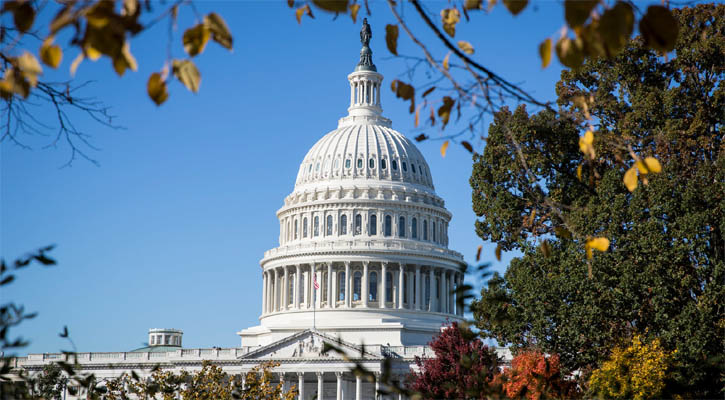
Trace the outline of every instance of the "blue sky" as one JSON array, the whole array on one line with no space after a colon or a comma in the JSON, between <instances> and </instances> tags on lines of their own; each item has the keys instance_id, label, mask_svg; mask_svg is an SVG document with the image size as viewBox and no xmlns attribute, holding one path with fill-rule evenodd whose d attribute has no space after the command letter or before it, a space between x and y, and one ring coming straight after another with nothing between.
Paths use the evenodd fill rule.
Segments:
<instances>
[{"instance_id":1,"label":"blue sky","mask_svg":"<svg viewBox=\"0 0 725 400\"><path fill-rule=\"evenodd\" d=\"M37 148L29 152L7 141L0 144L0 252L7 261L46 244L58 245L50 255L59 261L57 267L25 269L0 294L0 303L14 301L40 314L12 332L32 341L24 352L54 352L71 346L57 335L66 324L79 351L126 351L142 346L149 328L183 328L185 347L239 346L235 332L258 323L261 306L260 260L264 251L277 245L279 226L275 214L293 187L298 168L307 150L345 115L349 99L347 76L358 62L360 28L347 15L336 19L320 11L299 26L284 2L198 2L199 12L216 11L225 18L236 40L232 54L211 42L196 61L202 74L201 92L193 94L172 82L168 102L158 108L145 96L146 78L163 66L168 28L164 22L132 42L132 50L139 62L139 70L117 78L107 60L81 63L75 81L93 80L82 94L105 101L123 129L113 131L76 114L76 126L92 135L91 142L101 150L87 150L100 166L78 159L69 168L61 168L71 153L67 147L41 149L47 138L25 137L26 142ZM551 100L561 67L554 61L547 70L541 70L537 47L544 38L556 35L563 23L563 8L559 2L540 2L514 18L500 6L490 14L475 14L472 23L459 25L457 38L468 40L476 46L476 59L543 99ZM470 189L471 157L461 146L451 146L445 159L439 154L440 140L418 144L429 163L437 191L453 214L449 235L451 247L474 263L477 245L484 244L482 261L491 261L495 270L503 271L511 255L496 263L492 243L483 243L475 234ZM397 77L405 80L406 61L391 57L384 43L384 25L395 22L385 3L373 1L371 18L373 59L386 81L382 95L384 115L393 120L393 127L412 138L422 131L434 138L443 134L437 129L414 129L406 104L394 97L387 84ZM45 71L53 80L66 80L75 51L68 50L58 71ZM402 31L398 47L401 54L420 54ZM446 54L431 36L421 35L439 59ZM419 32L422 26L409 5L403 11ZM180 27L189 27L194 17L187 9L180 14ZM184 56L177 30L173 50L175 58ZM39 108L38 118L52 120L52 109ZM445 2L426 2L430 10L441 10Z\"/></svg>"}]
</instances>

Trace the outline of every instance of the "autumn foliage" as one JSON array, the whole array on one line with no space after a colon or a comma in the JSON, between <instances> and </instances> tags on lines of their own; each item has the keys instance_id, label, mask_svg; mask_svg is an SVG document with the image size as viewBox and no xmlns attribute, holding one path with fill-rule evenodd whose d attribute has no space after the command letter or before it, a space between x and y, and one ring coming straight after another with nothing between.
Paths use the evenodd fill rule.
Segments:
<instances>
[{"instance_id":1,"label":"autumn foliage","mask_svg":"<svg viewBox=\"0 0 725 400\"><path fill-rule=\"evenodd\" d=\"M503 389L506 396L510 398L525 398L529 400L538 400L544 398L573 398L579 395L575 382L564 377L560 368L559 355L547 355L537 350L523 351L515 356L511 363L511 368L505 371Z\"/></svg>"},{"instance_id":2,"label":"autumn foliage","mask_svg":"<svg viewBox=\"0 0 725 400\"><path fill-rule=\"evenodd\" d=\"M429 344L435 354L435 358L423 358L417 357L415 362L420 372L411 372L409 388L422 394L424 398L440 398L455 399L462 398L473 399L484 398L496 388L499 362L494 350L485 345L471 330L454 322L446 328Z\"/></svg>"}]
</instances>

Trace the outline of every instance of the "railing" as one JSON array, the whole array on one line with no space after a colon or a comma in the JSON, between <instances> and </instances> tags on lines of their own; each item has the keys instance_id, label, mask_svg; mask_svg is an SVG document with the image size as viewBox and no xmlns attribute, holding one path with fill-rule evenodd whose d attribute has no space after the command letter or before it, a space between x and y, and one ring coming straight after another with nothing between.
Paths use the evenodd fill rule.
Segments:
<instances>
[{"instance_id":1,"label":"railing","mask_svg":"<svg viewBox=\"0 0 725 400\"><path fill-rule=\"evenodd\" d=\"M360 240L348 240L314 241L285 245L269 250L264 253L264 258L268 258L274 256L279 256L301 252L312 251L338 251L361 250L406 250L437 254L454 258L459 260L463 260L462 255L455 251L439 246L421 242L397 240L376 240L362 239Z\"/></svg>"}]
</instances>

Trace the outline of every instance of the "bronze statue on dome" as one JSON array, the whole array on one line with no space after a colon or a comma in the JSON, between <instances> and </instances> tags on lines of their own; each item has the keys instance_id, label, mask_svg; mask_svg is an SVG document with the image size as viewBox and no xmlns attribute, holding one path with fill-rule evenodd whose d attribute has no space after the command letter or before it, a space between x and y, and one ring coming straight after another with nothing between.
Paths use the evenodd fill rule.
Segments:
<instances>
[{"instance_id":1,"label":"bronze statue on dome","mask_svg":"<svg viewBox=\"0 0 725 400\"><path fill-rule=\"evenodd\" d=\"M367 22L367 18L363 18L363 23L360 34L361 42L363 46L368 47L372 34L370 26Z\"/></svg>"}]
</instances>

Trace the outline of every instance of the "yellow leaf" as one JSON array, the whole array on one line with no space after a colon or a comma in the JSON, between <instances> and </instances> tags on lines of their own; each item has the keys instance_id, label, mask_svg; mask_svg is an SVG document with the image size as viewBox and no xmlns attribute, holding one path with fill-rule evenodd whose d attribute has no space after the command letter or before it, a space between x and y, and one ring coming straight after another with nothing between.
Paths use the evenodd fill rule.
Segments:
<instances>
[{"instance_id":1,"label":"yellow leaf","mask_svg":"<svg viewBox=\"0 0 725 400\"><path fill-rule=\"evenodd\" d=\"M150 77L147 84L147 91L150 98L155 102L157 106L162 104L168 98L168 94L166 84L159 73L153 73Z\"/></svg>"},{"instance_id":2,"label":"yellow leaf","mask_svg":"<svg viewBox=\"0 0 725 400\"><path fill-rule=\"evenodd\" d=\"M85 57L84 56L83 52L82 52L78 54L78 55L73 61L70 67L70 72L71 76L74 76L78 67Z\"/></svg>"},{"instance_id":3,"label":"yellow leaf","mask_svg":"<svg viewBox=\"0 0 725 400\"><path fill-rule=\"evenodd\" d=\"M501 261L501 253L502 249L500 243L497 243L497 245L495 249L495 255L497 260L500 261Z\"/></svg>"},{"instance_id":4,"label":"yellow leaf","mask_svg":"<svg viewBox=\"0 0 725 400\"><path fill-rule=\"evenodd\" d=\"M183 35L182 40L184 46L184 50L192 57L202 53L211 35L210 29L203 24L197 24L197 25L186 30Z\"/></svg>"},{"instance_id":5,"label":"yellow leaf","mask_svg":"<svg viewBox=\"0 0 725 400\"><path fill-rule=\"evenodd\" d=\"M542 68L546 68L549 64L551 60L552 50L552 42L550 38L548 38L540 44L539 49L539 53L541 60L542 64Z\"/></svg>"},{"instance_id":6,"label":"yellow leaf","mask_svg":"<svg viewBox=\"0 0 725 400\"><path fill-rule=\"evenodd\" d=\"M87 57L92 61L96 61L97 60L101 57L102 53L91 46L89 45L84 48Z\"/></svg>"},{"instance_id":7,"label":"yellow leaf","mask_svg":"<svg viewBox=\"0 0 725 400\"><path fill-rule=\"evenodd\" d=\"M635 190L638 184L637 173L637 168L635 167L630 167L624 175L623 181L628 190L631 192Z\"/></svg>"},{"instance_id":8,"label":"yellow leaf","mask_svg":"<svg viewBox=\"0 0 725 400\"><path fill-rule=\"evenodd\" d=\"M647 168L643 162L641 161L636 161L635 163L635 167L638 169L639 173L643 174L647 174L649 172Z\"/></svg>"},{"instance_id":9,"label":"yellow leaf","mask_svg":"<svg viewBox=\"0 0 725 400\"><path fill-rule=\"evenodd\" d=\"M464 52L470 55L474 53L474 49L472 45L469 42L465 41L458 41L458 47Z\"/></svg>"},{"instance_id":10,"label":"yellow leaf","mask_svg":"<svg viewBox=\"0 0 725 400\"><path fill-rule=\"evenodd\" d=\"M579 165L577 168L577 177L580 182L582 179L582 165Z\"/></svg>"},{"instance_id":11,"label":"yellow leaf","mask_svg":"<svg viewBox=\"0 0 725 400\"><path fill-rule=\"evenodd\" d=\"M356 23L357 14L358 14L360 7L360 5L358 4L351 4L349 8L350 8L350 14L354 24L355 23Z\"/></svg>"},{"instance_id":12,"label":"yellow leaf","mask_svg":"<svg viewBox=\"0 0 725 400\"><path fill-rule=\"evenodd\" d=\"M194 63L190 60L173 60L172 65L172 71L174 75L183 84L190 90L195 93L198 92L201 79L200 73Z\"/></svg>"},{"instance_id":13,"label":"yellow leaf","mask_svg":"<svg viewBox=\"0 0 725 400\"><path fill-rule=\"evenodd\" d=\"M587 130L586 132L579 140L580 151L586 155L593 160L595 157L595 153L593 145L594 138L594 134L591 130Z\"/></svg>"},{"instance_id":14,"label":"yellow leaf","mask_svg":"<svg viewBox=\"0 0 725 400\"><path fill-rule=\"evenodd\" d=\"M119 76L123 75L126 69L137 70L137 63L130 51L130 47L127 41L123 46L121 54L117 55L113 60L113 65L115 70Z\"/></svg>"},{"instance_id":15,"label":"yellow leaf","mask_svg":"<svg viewBox=\"0 0 725 400\"><path fill-rule=\"evenodd\" d=\"M482 250L482 245L479 245L477 249L476 257L476 261L479 261L480 259L481 254Z\"/></svg>"},{"instance_id":16,"label":"yellow leaf","mask_svg":"<svg viewBox=\"0 0 725 400\"><path fill-rule=\"evenodd\" d=\"M414 122L414 127L416 127L417 128L419 124L419 119L420 109L422 106L422 104L416 108Z\"/></svg>"},{"instance_id":17,"label":"yellow leaf","mask_svg":"<svg viewBox=\"0 0 725 400\"><path fill-rule=\"evenodd\" d=\"M451 54L450 50L447 55L445 57L442 64L444 69L447 71L448 69L449 71L449 59Z\"/></svg>"},{"instance_id":18,"label":"yellow leaf","mask_svg":"<svg viewBox=\"0 0 725 400\"><path fill-rule=\"evenodd\" d=\"M449 141L447 139L442 145L440 149L440 150L442 157L445 157L446 155L447 149L449 145Z\"/></svg>"},{"instance_id":19,"label":"yellow leaf","mask_svg":"<svg viewBox=\"0 0 725 400\"><path fill-rule=\"evenodd\" d=\"M387 47L390 52L395 55L398 55L397 50L397 43L399 32L398 25L388 24L386 27L386 34L385 38Z\"/></svg>"},{"instance_id":20,"label":"yellow leaf","mask_svg":"<svg viewBox=\"0 0 725 400\"><path fill-rule=\"evenodd\" d=\"M61 48L57 45L52 45L52 37L45 40L40 49L40 55L42 62L54 69L58 67L62 59L62 52Z\"/></svg>"},{"instance_id":21,"label":"yellow leaf","mask_svg":"<svg viewBox=\"0 0 725 400\"><path fill-rule=\"evenodd\" d=\"M24 53L17 58L17 63L23 77L34 87L37 85L39 75L42 74L42 68L40 64L35 56L29 52L25 51Z\"/></svg>"},{"instance_id":22,"label":"yellow leaf","mask_svg":"<svg viewBox=\"0 0 725 400\"><path fill-rule=\"evenodd\" d=\"M309 5L305 4L305 5L300 7L296 9L295 14L298 24L301 24L301 21L302 17L306 11L308 8L309 10Z\"/></svg>"},{"instance_id":23,"label":"yellow leaf","mask_svg":"<svg viewBox=\"0 0 725 400\"><path fill-rule=\"evenodd\" d=\"M660 173L662 169L660 163L656 158L652 157L646 157L644 161L649 171L655 173Z\"/></svg>"},{"instance_id":24,"label":"yellow leaf","mask_svg":"<svg viewBox=\"0 0 725 400\"><path fill-rule=\"evenodd\" d=\"M460 21L460 14L456 7L452 8L444 9L441 12L441 18L443 26L444 31L452 37L456 36L455 35L456 24Z\"/></svg>"},{"instance_id":25,"label":"yellow leaf","mask_svg":"<svg viewBox=\"0 0 725 400\"><path fill-rule=\"evenodd\" d=\"M592 238L587 240L585 247L587 258L591 259L593 255L591 250L594 249L603 252L607 251L609 247L610 243L609 239L602 237L598 237L596 238Z\"/></svg>"},{"instance_id":26,"label":"yellow leaf","mask_svg":"<svg viewBox=\"0 0 725 400\"><path fill-rule=\"evenodd\" d=\"M212 39L222 46L230 50L232 49L233 38L227 25L223 18L214 12L213 12L204 17L204 23L212 35Z\"/></svg>"}]
</instances>

